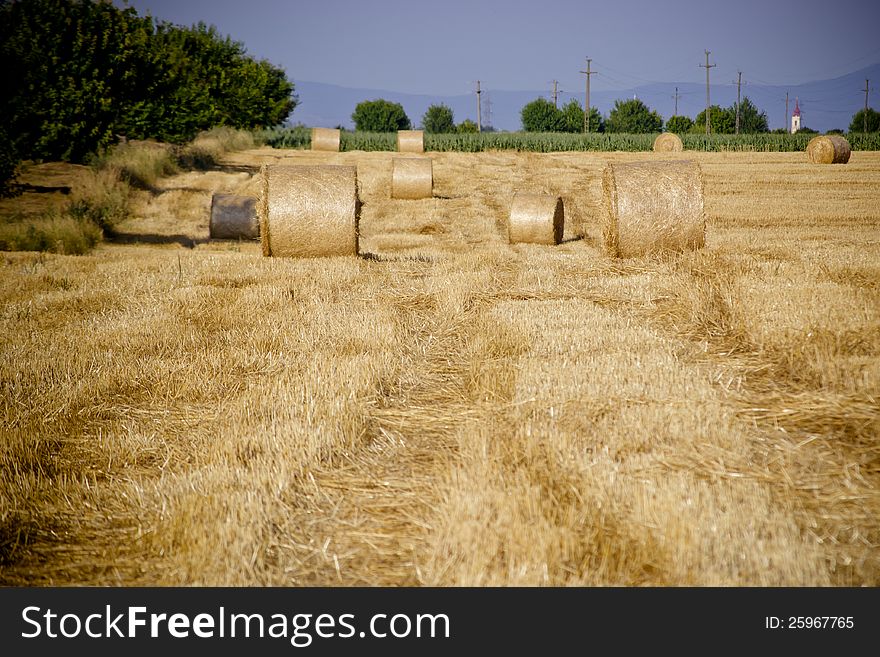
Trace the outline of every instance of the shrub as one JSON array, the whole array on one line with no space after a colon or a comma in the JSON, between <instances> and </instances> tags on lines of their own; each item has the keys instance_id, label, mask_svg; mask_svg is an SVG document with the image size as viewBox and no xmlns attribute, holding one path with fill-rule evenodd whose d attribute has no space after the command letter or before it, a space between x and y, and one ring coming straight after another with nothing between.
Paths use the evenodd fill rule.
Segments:
<instances>
[{"instance_id":1,"label":"shrub","mask_svg":"<svg viewBox=\"0 0 880 657\"><path fill-rule=\"evenodd\" d=\"M615 101L614 108L610 111L608 120L606 122L606 130L611 133L622 133L639 134L660 132L662 125L662 118L657 112L650 109L640 99L624 100Z\"/></svg>"},{"instance_id":2,"label":"shrub","mask_svg":"<svg viewBox=\"0 0 880 657\"><path fill-rule=\"evenodd\" d=\"M178 172L176 160L170 147L154 142L130 142L115 146L92 160L92 166L99 170L112 170L116 172L121 180L135 187L143 189L152 189L159 178Z\"/></svg>"},{"instance_id":3,"label":"shrub","mask_svg":"<svg viewBox=\"0 0 880 657\"><path fill-rule=\"evenodd\" d=\"M129 186L118 178L118 173L114 169L108 168L91 172L85 181L72 192L68 212L73 218L83 221L90 221L107 233L112 233L115 226L129 216Z\"/></svg>"},{"instance_id":4,"label":"shrub","mask_svg":"<svg viewBox=\"0 0 880 657\"><path fill-rule=\"evenodd\" d=\"M11 251L47 251L61 254L76 255L84 254L94 247L101 239L101 231L95 224L88 220L77 219L67 214L56 213L45 217L24 221L0 222L0 249Z\"/></svg>"}]
</instances>

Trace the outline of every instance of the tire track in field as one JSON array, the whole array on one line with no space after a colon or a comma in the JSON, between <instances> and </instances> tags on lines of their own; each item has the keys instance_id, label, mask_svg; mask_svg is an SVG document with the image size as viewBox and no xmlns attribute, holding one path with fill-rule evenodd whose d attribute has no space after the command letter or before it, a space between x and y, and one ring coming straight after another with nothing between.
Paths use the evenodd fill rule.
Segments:
<instances>
[{"instance_id":1,"label":"tire track in field","mask_svg":"<svg viewBox=\"0 0 880 657\"><path fill-rule=\"evenodd\" d=\"M434 530L444 477L457 457L458 433L463 425L488 419L480 399L487 391L480 372L501 359L508 367L511 360L493 358L493 343L479 338L494 296L510 287L517 275L507 258L500 269L487 264L462 274L462 285L448 285L449 271L430 273L406 290L391 290L377 303L395 303L408 336L406 353L401 353L397 379L378 391L368 416L369 435L364 447L351 454L338 466L314 469L306 476L304 513L296 512L289 533L280 533L272 551L278 554L291 583L298 585L418 585L424 582L420 564L424 564L427 539ZM491 379L501 385L508 379L493 372ZM466 285L474 281L483 281L477 288Z\"/></svg>"}]
</instances>

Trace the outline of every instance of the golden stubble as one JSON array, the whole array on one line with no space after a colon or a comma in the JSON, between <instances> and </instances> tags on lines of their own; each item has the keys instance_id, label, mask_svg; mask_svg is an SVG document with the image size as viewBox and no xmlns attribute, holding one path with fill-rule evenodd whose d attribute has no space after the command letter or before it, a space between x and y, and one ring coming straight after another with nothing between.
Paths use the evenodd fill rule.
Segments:
<instances>
[{"instance_id":1,"label":"golden stubble","mask_svg":"<svg viewBox=\"0 0 880 657\"><path fill-rule=\"evenodd\" d=\"M0 271L0 580L8 584L313 585L876 585L880 579L878 411L880 332L880 155L856 152L845 167L807 165L802 154L686 153L703 169L708 245L695 253L613 260L600 251L601 170L608 163L675 158L653 153L434 154L434 198L411 201L390 198L391 153L322 153L257 149L226 155L219 170L168 177L136 199L136 216L119 229L128 236L82 257L5 253ZM258 194L254 173L264 163L357 165L361 202L361 258L263 259L258 244L206 239L211 193ZM514 192L558 194L566 205L566 231L560 246L508 245L505 229Z\"/></svg>"}]
</instances>

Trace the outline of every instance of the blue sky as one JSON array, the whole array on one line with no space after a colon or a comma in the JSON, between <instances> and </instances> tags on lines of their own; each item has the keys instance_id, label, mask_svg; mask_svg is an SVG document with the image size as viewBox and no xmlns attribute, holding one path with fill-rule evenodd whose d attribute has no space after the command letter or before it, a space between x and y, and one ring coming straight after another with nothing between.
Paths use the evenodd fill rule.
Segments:
<instances>
[{"instance_id":1,"label":"blue sky","mask_svg":"<svg viewBox=\"0 0 880 657\"><path fill-rule=\"evenodd\" d=\"M486 89L507 90L549 89L554 78L563 92L583 93L585 56L590 56L597 75L591 79L594 90L624 89L650 82L704 82L704 49L710 49L712 83L732 82L741 69L744 83L793 85L812 80L833 78L880 61L880 2L869 0L734 1L694 0L609 0L602 2L544 1L416 0L128 0L139 12L186 26L201 20L244 43L249 53L283 67L290 79L315 81L346 86L438 95L468 93L479 78ZM880 79L870 85L880 89Z\"/></svg>"}]
</instances>

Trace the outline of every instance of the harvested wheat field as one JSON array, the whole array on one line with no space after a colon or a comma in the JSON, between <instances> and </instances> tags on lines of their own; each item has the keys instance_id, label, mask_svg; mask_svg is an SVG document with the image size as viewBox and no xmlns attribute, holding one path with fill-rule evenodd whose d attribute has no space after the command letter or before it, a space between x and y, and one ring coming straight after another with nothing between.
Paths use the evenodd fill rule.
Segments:
<instances>
[{"instance_id":1,"label":"harvested wheat field","mask_svg":"<svg viewBox=\"0 0 880 657\"><path fill-rule=\"evenodd\" d=\"M0 582L9 585L697 585L880 585L880 152L853 152L848 165L809 165L802 153L710 153L428 154L433 160L433 198L391 199L392 153L284 151L266 148L226 155L223 170L175 175L139 197L137 217L122 226L121 236L83 257L4 252L0 278ZM260 243L208 241L211 195L259 193L258 167L263 164L356 165L360 196L360 256L296 259L262 256ZM678 254L612 259L601 249L602 172L605 164L693 158L702 168L707 224L705 248ZM564 199L565 231L561 245L508 244L506 221L516 192L551 194Z\"/></svg>"}]
</instances>

